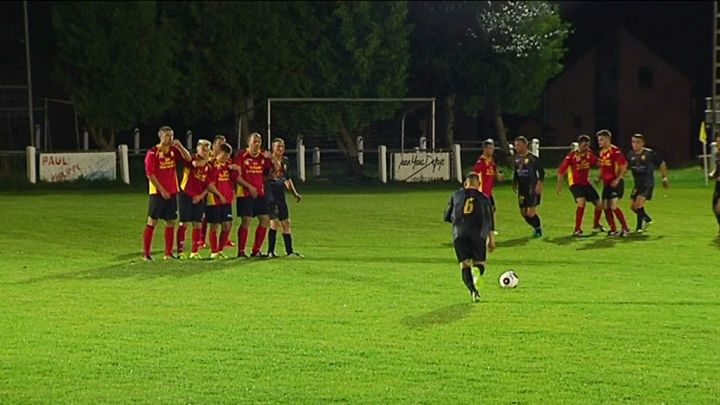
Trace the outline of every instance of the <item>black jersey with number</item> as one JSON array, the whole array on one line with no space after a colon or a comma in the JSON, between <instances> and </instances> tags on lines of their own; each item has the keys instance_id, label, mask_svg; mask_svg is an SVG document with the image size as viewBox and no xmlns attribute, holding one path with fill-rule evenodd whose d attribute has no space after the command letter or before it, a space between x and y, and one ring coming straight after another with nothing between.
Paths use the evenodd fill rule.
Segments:
<instances>
[{"instance_id":1,"label":"black jersey with number","mask_svg":"<svg viewBox=\"0 0 720 405\"><path fill-rule=\"evenodd\" d=\"M654 184L654 171L663 163L663 159L654 151L648 148L644 148L638 153L631 151L627 154L627 159L629 168L632 172L635 183L635 188L651 186Z\"/></svg>"},{"instance_id":2,"label":"black jersey with number","mask_svg":"<svg viewBox=\"0 0 720 405\"><path fill-rule=\"evenodd\" d=\"M451 197L445 210L444 217L444 221L452 223L453 227L453 240L461 236L478 236L482 238L486 238L489 232L494 229L491 201L486 195L475 189L463 189L455 191Z\"/></svg>"},{"instance_id":3,"label":"black jersey with number","mask_svg":"<svg viewBox=\"0 0 720 405\"><path fill-rule=\"evenodd\" d=\"M290 180L289 163L287 157L283 156L282 160L279 164L279 170L275 171L278 166L275 165L275 161L273 159L273 166L269 174L270 178L266 183L266 188L270 193L270 198L275 201L285 201L285 181Z\"/></svg>"},{"instance_id":4,"label":"black jersey with number","mask_svg":"<svg viewBox=\"0 0 720 405\"><path fill-rule=\"evenodd\" d=\"M544 180L544 168L540 160L530 152L524 155L516 155L514 159L514 171L513 182L517 184L519 190L533 190L538 182Z\"/></svg>"}]
</instances>

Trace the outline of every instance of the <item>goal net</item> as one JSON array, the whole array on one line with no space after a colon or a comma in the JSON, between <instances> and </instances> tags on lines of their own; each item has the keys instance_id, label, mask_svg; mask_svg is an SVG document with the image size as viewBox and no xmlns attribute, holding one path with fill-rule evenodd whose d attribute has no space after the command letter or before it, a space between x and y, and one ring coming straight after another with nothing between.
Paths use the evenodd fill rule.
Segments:
<instances>
[{"instance_id":1,"label":"goal net","mask_svg":"<svg viewBox=\"0 0 720 405\"><path fill-rule=\"evenodd\" d=\"M394 152L411 152L417 149L433 149L435 144L435 98L272 98L267 100L267 146L275 137L284 138L289 157L305 162L306 173L303 180L339 179L345 177L378 177L378 148L382 145L386 147L390 156Z\"/></svg>"}]
</instances>

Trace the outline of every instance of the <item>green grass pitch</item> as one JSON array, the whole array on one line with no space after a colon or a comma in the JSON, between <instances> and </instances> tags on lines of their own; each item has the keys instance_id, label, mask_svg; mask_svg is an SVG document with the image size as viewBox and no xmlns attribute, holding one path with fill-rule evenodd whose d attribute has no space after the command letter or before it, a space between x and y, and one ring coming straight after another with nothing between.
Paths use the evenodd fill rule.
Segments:
<instances>
[{"instance_id":1,"label":"green grass pitch","mask_svg":"<svg viewBox=\"0 0 720 405\"><path fill-rule=\"evenodd\" d=\"M0 236L0 403L235 403L239 402L464 403L590 403L627 401L641 403L717 403L720 393L720 240L710 208L711 187L703 187L699 170L671 171L671 190L658 189L647 209L656 222L647 233L623 239L600 236L571 238L574 206L567 188L559 197L554 192L554 178L547 182L540 211L546 237L530 239L531 230L518 215L514 196L506 183L497 189L499 247L490 259L481 289L482 303L471 304L452 251L449 225L441 221L443 209L454 186L386 187L357 190L306 190L302 204L291 203L296 249L308 257L301 259L145 263L139 260L146 205L145 194L124 192L42 191L0 194L3 223ZM514 268L521 279L517 290L503 290L496 285L499 273ZM153 248L157 260L161 257L162 230L157 229ZM631 224L635 222L626 197L621 204ZM584 229L590 231L591 211L586 211Z\"/></svg>"}]
</instances>

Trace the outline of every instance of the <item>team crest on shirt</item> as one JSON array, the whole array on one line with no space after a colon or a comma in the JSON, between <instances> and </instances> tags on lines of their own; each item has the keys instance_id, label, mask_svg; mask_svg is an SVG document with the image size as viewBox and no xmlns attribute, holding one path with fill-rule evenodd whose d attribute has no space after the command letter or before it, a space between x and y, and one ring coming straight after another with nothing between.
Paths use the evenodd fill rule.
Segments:
<instances>
[{"instance_id":1,"label":"team crest on shirt","mask_svg":"<svg viewBox=\"0 0 720 405\"><path fill-rule=\"evenodd\" d=\"M528 164L529 163L529 159L526 158L524 161L524 164Z\"/></svg>"}]
</instances>

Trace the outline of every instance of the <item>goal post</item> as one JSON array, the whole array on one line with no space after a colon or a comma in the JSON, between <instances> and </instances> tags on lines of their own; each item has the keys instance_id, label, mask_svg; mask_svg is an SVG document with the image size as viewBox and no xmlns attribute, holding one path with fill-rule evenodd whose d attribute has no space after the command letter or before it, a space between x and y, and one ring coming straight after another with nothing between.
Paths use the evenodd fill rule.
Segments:
<instances>
[{"instance_id":1,"label":"goal post","mask_svg":"<svg viewBox=\"0 0 720 405\"><path fill-rule=\"evenodd\" d=\"M435 149L436 145L436 98L430 98L267 98L267 138L268 148L271 148L272 132L272 103L311 103L315 102L320 103L385 103L398 102L402 103L415 102L426 102L430 104L430 115L431 149ZM401 134L401 144L404 150L404 118L403 116Z\"/></svg>"}]
</instances>

